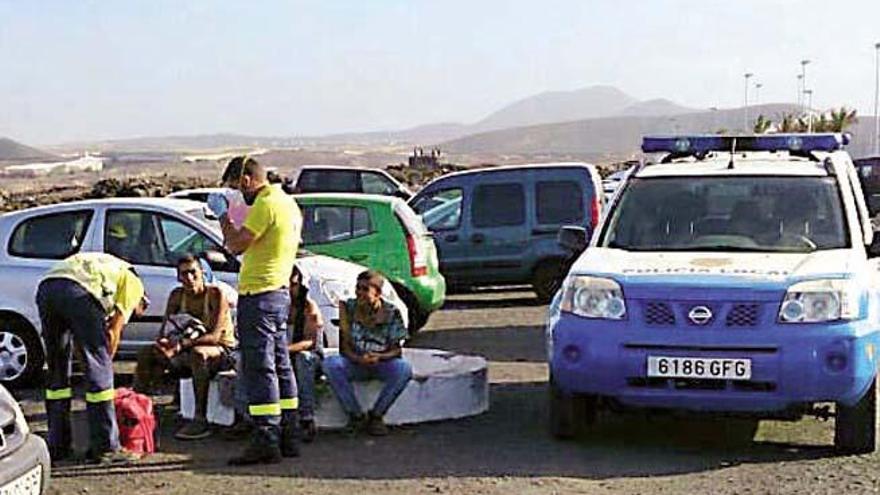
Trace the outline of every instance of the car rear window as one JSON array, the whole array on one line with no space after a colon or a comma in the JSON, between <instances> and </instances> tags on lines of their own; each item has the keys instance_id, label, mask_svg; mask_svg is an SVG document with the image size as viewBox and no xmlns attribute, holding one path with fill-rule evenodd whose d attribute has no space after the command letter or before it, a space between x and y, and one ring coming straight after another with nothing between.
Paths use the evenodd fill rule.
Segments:
<instances>
[{"instance_id":1,"label":"car rear window","mask_svg":"<svg viewBox=\"0 0 880 495\"><path fill-rule=\"evenodd\" d=\"M92 210L83 210L51 214L30 218L18 225L13 233L8 250L11 255L30 258L57 259L62 259L79 251L92 218Z\"/></svg>"},{"instance_id":2,"label":"car rear window","mask_svg":"<svg viewBox=\"0 0 880 495\"><path fill-rule=\"evenodd\" d=\"M341 206L308 205L302 207L304 221L302 236L304 245L321 244L344 241L368 235L372 232L369 213L366 208Z\"/></svg>"},{"instance_id":3,"label":"car rear window","mask_svg":"<svg viewBox=\"0 0 880 495\"><path fill-rule=\"evenodd\" d=\"M301 192L358 192L357 175L357 171L337 170L305 170L301 172L297 185L297 189Z\"/></svg>"},{"instance_id":4,"label":"car rear window","mask_svg":"<svg viewBox=\"0 0 880 495\"><path fill-rule=\"evenodd\" d=\"M585 213L584 204L584 193L580 184L573 181L538 181L536 185L536 212L538 224L578 224L583 222Z\"/></svg>"},{"instance_id":5,"label":"car rear window","mask_svg":"<svg viewBox=\"0 0 880 495\"><path fill-rule=\"evenodd\" d=\"M472 209L472 222L475 227L486 227L515 226L525 224L525 196L522 184L516 183L504 183L502 184L486 184L476 187L474 194Z\"/></svg>"}]
</instances>

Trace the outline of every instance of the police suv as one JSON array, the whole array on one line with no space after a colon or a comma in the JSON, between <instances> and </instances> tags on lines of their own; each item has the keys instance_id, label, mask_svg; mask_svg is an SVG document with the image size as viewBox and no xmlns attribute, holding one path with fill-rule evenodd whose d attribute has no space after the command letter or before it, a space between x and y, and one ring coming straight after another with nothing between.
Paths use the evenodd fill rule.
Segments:
<instances>
[{"instance_id":1,"label":"police suv","mask_svg":"<svg viewBox=\"0 0 880 495\"><path fill-rule=\"evenodd\" d=\"M664 153L659 163L638 165L631 170L587 248L575 263L552 303L547 328L547 348L551 374L551 428L557 437L568 437L595 420L597 410L651 409L703 413L747 425L737 431L751 439L760 419L799 419L805 415L830 415L834 403L836 449L848 452L873 452L877 441L877 361L880 348L880 294L877 287L880 243L875 241L857 174L844 146L848 137L837 134L779 134L754 136L645 137L642 147L646 153Z\"/></svg>"}]
</instances>

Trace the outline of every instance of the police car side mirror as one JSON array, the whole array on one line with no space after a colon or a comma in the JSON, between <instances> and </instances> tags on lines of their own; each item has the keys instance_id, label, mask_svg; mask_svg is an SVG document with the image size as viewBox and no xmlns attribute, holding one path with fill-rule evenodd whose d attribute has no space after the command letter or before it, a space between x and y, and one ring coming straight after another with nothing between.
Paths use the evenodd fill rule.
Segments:
<instances>
[{"instance_id":1,"label":"police car side mirror","mask_svg":"<svg viewBox=\"0 0 880 495\"><path fill-rule=\"evenodd\" d=\"M590 229L579 226L562 226L557 235L557 241L561 247L570 252L578 254L585 250L588 245L591 234Z\"/></svg>"}]
</instances>

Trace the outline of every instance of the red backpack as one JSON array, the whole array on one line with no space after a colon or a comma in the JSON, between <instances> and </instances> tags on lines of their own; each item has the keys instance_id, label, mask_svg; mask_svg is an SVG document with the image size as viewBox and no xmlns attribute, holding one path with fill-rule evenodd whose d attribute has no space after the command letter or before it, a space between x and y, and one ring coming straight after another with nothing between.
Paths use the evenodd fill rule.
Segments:
<instances>
[{"instance_id":1,"label":"red backpack","mask_svg":"<svg viewBox=\"0 0 880 495\"><path fill-rule=\"evenodd\" d=\"M152 400L147 396L136 392L128 388L118 388L114 401L119 431L120 444L126 450L133 453L146 454L155 452L156 417L154 413Z\"/></svg>"}]
</instances>

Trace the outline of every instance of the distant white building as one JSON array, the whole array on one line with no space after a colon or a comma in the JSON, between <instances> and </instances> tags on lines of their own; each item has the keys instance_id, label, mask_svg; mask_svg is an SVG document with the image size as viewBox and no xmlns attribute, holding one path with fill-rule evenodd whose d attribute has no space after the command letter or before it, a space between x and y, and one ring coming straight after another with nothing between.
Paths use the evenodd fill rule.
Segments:
<instances>
[{"instance_id":1,"label":"distant white building","mask_svg":"<svg viewBox=\"0 0 880 495\"><path fill-rule=\"evenodd\" d=\"M93 156L87 155L73 160L60 162L36 163L6 166L2 171L4 175L24 177L36 177L62 173L85 172L99 172L103 170L104 162L103 158Z\"/></svg>"}]
</instances>

